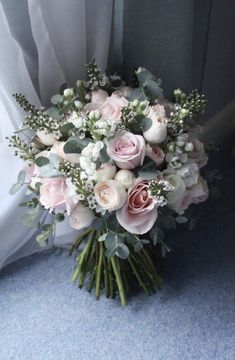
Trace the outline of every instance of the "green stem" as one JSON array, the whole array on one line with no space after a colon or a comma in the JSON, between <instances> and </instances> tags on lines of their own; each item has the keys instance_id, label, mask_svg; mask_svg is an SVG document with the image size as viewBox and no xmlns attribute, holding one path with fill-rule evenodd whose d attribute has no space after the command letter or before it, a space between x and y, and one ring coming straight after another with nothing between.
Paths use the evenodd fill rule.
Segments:
<instances>
[{"instance_id":1,"label":"green stem","mask_svg":"<svg viewBox=\"0 0 235 360\"><path fill-rule=\"evenodd\" d=\"M74 250L78 248L84 239L84 237L92 231L92 229L88 229L79 236L72 245L69 252L69 255L73 255L71 254L75 251Z\"/></svg>"},{"instance_id":2,"label":"green stem","mask_svg":"<svg viewBox=\"0 0 235 360\"><path fill-rule=\"evenodd\" d=\"M99 258L98 265L96 273L96 299L99 300L100 294L101 278L102 261L103 255L103 244L101 241L99 244Z\"/></svg>"},{"instance_id":3,"label":"green stem","mask_svg":"<svg viewBox=\"0 0 235 360\"><path fill-rule=\"evenodd\" d=\"M161 281L159 275L157 273L153 262L147 251L148 250L143 249L143 251L144 255L148 262L154 276L155 280L157 286L160 287Z\"/></svg>"},{"instance_id":4,"label":"green stem","mask_svg":"<svg viewBox=\"0 0 235 360\"><path fill-rule=\"evenodd\" d=\"M108 271L107 262L105 256L103 256L104 273L105 291L106 297L108 298L110 297L109 282L109 278Z\"/></svg>"},{"instance_id":5,"label":"green stem","mask_svg":"<svg viewBox=\"0 0 235 360\"><path fill-rule=\"evenodd\" d=\"M85 276L87 272L88 265L91 255L92 257L92 253L91 249L94 241L94 232L92 231L89 235L89 239L87 244L84 250L85 250L84 261L84 265L81 270L80 275L79 284L79 288L82 288L84 283Z\"/></svg>"},{"instance_id":6,"label":"green stem","mask_svg":"<svg viewBox=\"0 0 235 360\"><path fill-rule=\"evenodd\" d=\"M133 272L135 275L140 285L144 290L146 293L147 294L149 295L150 293L145 283L142 279L142 278L139 273L131 256L129 256L128 259L129 262L133 271Z\"/></svg>"},{"instance_id":7,"label":"green stem","mask_svg":"<svg viewBox=\"0 0 235 360\"><path fill-rule=\"evenodd\" d=\"M114 294L113 281L113 274L112 270L111 261L112 260L108 259L108 273L109 285L110 297L113 298L114 298Z\"/></svg>"},{"instance_id":8,"label":"green stem","mask_svg":"<svg viewBox=\"0 0 235 360\"><path fill-rule=\"evenodd\" d=\"M122 278L120 272L118 268L118 263L117 265L116 259L115 257L111 257L111 262L112 266L116 279L119 293L122 305L124 306L128 303L127 302L124 289Z\"/></svg>"}]
</instances>

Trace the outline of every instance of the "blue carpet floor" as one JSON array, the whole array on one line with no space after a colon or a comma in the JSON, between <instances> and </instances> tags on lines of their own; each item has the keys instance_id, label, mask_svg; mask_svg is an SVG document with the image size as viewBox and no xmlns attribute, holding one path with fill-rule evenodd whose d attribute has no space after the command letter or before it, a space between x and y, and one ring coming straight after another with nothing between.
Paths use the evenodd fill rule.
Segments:
<instances>
[{"instance_id":1,"label":"blue carpet floor","mask_svg":"<svg viewBox=\"0 0 235 360\"><path fill-rule=\"evenodd\" d=\"M169 255L164 273L162 290L153 296L147 297L142 294L130 299L129 304L126 308L122 308L118 300L107 300L103 298L98 302L84 290L79 290L69 282L74 259L68 257L66 253L55 252L33 256L3 269L0 275L0 360L133 360L235 360L235 191L234 182L235 166L229 160L226 148L219 160L215 157L224 175L223 186L223 198L211 200L203 207L204 214L195 230L189 233L183 228L171 242L174 252Z\"/></svg>"}]
</instances>

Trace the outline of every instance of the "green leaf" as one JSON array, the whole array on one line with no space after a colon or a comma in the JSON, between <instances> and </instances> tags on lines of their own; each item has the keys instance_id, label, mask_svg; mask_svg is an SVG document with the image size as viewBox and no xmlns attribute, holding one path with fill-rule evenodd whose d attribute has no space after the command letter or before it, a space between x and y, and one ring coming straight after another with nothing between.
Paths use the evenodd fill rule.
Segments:
<instances>
[{"instance_id":1,"label":"green leaf","mask_svg":"<svg viewBox=\"0 0 235 360\"><path fill-rule=\"evenodd\" d=\"M26 176L26 172L25 170L21 170L18 175L17 180L18 184L23 185L25 181Z\"/></svg>"},{"instance_id":2,"label":"green leaf","mask_svg":"<svg viewBox=\"0 0 235 360\"><path fill-rule=\"evenodd\" d=\"M22 185L18 183L14 183L16 184L13 184L9 191L10 196L11 195L14 195L16 193L21 189Z\"/></svg>"},{"instance_id":3,"label":"green leaf","mask_svg":"<svg viewBox=\"0 0 235 360\"><path fill-rule=\"evenodd\" d=\"M175 219L177 223L182 224L186 223L187 221L188 223L188 218L183 216L177 216Z\"/></svg>"},{"instance_id":4,"label":"green leaf","mask_svg":"<svg viewBox=\"0 0 235 360\"><path fill-rule=\"evenodd\" d=\"M157 169L156 164L152 161L142 167L138 172L139 177L140 177L144 180L149 180L154 179L157 175Z\"/></svg>"},{"instance_id":5,"label":"green leaf","mask_svg":"<svg viewBox=\"0 0 235 360\"><path fill-rule=\"evenodd\" d=\"M99 157L99 161L100 159L101 163L105 163L109 161L110 159L110 157L108 155L106 150L107 146L106 145L100 150Z\"/></svg>"},{"instance_id":6,"label":"green leaf","mask_svg":"<svg viewBox=\"0 0 235 360\"><path fill-rule=\"evenodd\" d=\"M55 177L62 176L62 173L58 171L58 170L54 168L52 164L48 164L46 165L45 165L41 167L40 168L40 176L43 177Z\"/></svg>"},{"instance_id":7,"label":"green leaf","mask_svg":"<svg viewBox=\"0 0 235 360\"><path fill-rule=\"evenodd\" d=\"M72 153L76 153L80 154L84 147L85 148L91 140L84 138L86 139L72 138L74 139L69 139L66 143L63 148L64 152L68 154Z\"/></svg>"},{"instance_id":8,"label":"green leaf","mask_svg":"<svg viewBox=\"0 0 235 360\"><path fill-rule=\"evenodd\" d=\"M52 227L53 229L53 224L44 224L41 229L44 231L48 231L46 232L51 231Z\"/></svg>"},{"instance_id":9,"label":"green leaf","mask_svg":"<svg viewBox=\"0 0 235 360\"><path fill-rule=\"evenodd\" d=\"M60 120L61 119L61 115L59 109L55 107L51 107L46 110L47 115L53 118L54 119Z\"/></svg>"},{"instance_id":10,"label":"green leaf","mask_svg":"<svg viewBox=\"0 0 235 360\"><path fill-rule=\"evenodd\" d=\"M125 244L121 243L119 243L116 250L116 255L121 258L124 259L128 258L128 257L130 253L129 249Z\"/></svg>"},{"instance_id":11,"label":"green leaf","mask_svg":"<svg viewBox=\"0 0 235 360\"><path fill-rule=\"evenodd\" d=\"M108 233L104 233L106 234L101 235L98 239L99 242L105 241L105 239Z\"/></svg>"},{"instance_id":12,"label":"green leaf","mask_svg":"<svg viewBox=\"0 0 235 360\"><path fill-rule=\"evenodd\" d=\"M57 95L52 96L50 102L51 100L51 103L55 105L59 104L63 102L63 96L59 94L55 94Z\"/></svg>"},{"instance_id":13,"label":"green leaf","mask_svg":"<svg viewBox=\"0 0 235 360\"><path fill-rule=\"evenodd\" d=\"M75 127L72 123L68 123L66 124L61 127L60 126L60 131L62 134L63 135L69 136L67 135L69 134L71 130L73 130Z\"/></svg>"},{"instance_id":14,"label":"green leaf","mask_svg":"<svg viewBox=\"0 0 235 360\"><path fill-rule=\"evenodd\" d=\"M21 220L25 226L26 225L28 227L33 228L37 228L39 223L39 221L38 216L33 216L35 215L28 213L26 213L21 216Z\"/></svg>"},{"instance_id":15,"label":"green leaf","mask_svg":"<svg viewBox=\"0 0 235 360\"><path fill-rule=\"evenodd\" d=\"M100 230L104 229L105 227L105 220L102 218L98 217L97 219L96 217L92 223L91 227L94 229L99 231Z\"/></svg>"},{"instance_id":16,"label":"green leaf","mask_svg":"<svg viewBox=\"0 0 235 360\"><path fill-rule=\"evenodd\" d=\"M118 238L117 234L113 233L114 232L109 232L106 237L105 240L105 246L107 249L111 249L115 247L116 246L118 242Z\"/></svg>"},{"instance_id":17,"label":"green leaf","mask_svg":"<svg viewBox=\"0 0 235 360\"><path fill-rule=\"evenodd\" d=\"M65 218L64 214L60 213L57 213L55 216L55 220L58 222L63 222Z\"/></svg>"},{"instance_id":18,"label":"green leaf","mask_svg":"<svg viewBox=\"0 0 235 360\"><path fill-rule=\"evenodd\" d=\"M48 233L46 232L47 233L43 233L37 236L36 239L36 240L41 247L45 247L47 245L48 237Z\"/></svg>"},{"instance_id":19,"label":"green leaf","mask_svg":"<svg viewBox=\"0 0 235 360\"><path fill-rule=\"evenodd\" d=\"M135 100L136 99L140 101L144 101L148 99L147 98L143 92L140 88L136 88L134 89L133 89L128 97L128 100L131 101Z\"/></svg>"},{"instance_id":20,"label":"green leaf","mask_svg":"<svg viewBox=\"0 0 235 360\"><path fill-rule=\"evenodd\" d=\"M148 130L152 127L152 120L150 118L146 117L144 117L141 121L141 125L142 129L144 132Z\"/></svg>"},{"instance_id":21,"label":"green leaf","mask_svg":"<svg viewBox=\"0 0 235 360\"><path fill-rule=\"evenodd\" d=\"M162 96L162 90L156 81L152 80L147 80L144 84L144 88L145 92L150 99L154 99Z\"/></svg>"},{"instance_id":22,"label":"green leaf","mask_svg":"<svg viewBox=\"0 0 235 360\"><path fill-rule=\"evenodd\" d=\"M41 156L37 157L35 160L35 164L39 167L43 166L49 163L49 159L45 157Z\"/></svg>"},{"instance_id":23,"label":"green leaf","mask_svg":"<svg viewBox=\"0 0 235 360\"><path fill-rule=\"evenodd\" d=\"M137 72L136 71L136 75L139 82L143 84L144 83L147 81L152 80L156 80L155 76L148 70L146 69L141 70L143 71Z\"/></svg>"}]
</instances>

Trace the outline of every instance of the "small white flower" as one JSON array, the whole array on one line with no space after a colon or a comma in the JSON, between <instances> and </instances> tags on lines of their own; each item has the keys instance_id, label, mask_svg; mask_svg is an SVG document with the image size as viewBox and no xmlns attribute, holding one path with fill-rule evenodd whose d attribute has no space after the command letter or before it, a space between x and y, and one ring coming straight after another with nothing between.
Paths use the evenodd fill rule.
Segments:
<instances>
[{"instance_id":1,"label":"small white flower","mask_svg":"<svg viewBox=\"0 0 235 360\"><path fill-rule=\"evenodd\" d=\"M72 88L68 88L64 90L64 96L67 97L73 97L74 96L74 92Z\"/></svg>"}]
</instances>

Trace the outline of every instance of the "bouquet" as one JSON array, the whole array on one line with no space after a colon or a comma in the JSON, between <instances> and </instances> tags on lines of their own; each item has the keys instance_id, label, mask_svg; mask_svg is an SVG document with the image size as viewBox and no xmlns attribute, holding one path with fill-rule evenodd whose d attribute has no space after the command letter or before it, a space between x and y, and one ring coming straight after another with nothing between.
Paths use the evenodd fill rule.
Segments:
<instances>
[{"instance_id":1,"label":"bouquet","mask_svg":"<svg viewBox=\"0 0 235 360\"><path fill-rule=\"evenodd\" d=\"M160 80L143 67L135 71L132 86L127 86L119 76L102 74L94 60L86 66L89 81L78 80L74 89L64 85L51 99L52 106L48 108L37 108L28 102L23 94L14 94L15 99L26 113L21 128L9 140L9 145L15 148L15 154L20 156L26 163L25 169L20 172L17 181L10 190L12 194L19 190L23 184L27 184L27 200L20 204L28 209L22 216L23 224L40 229L37 240L42 246L46 244L57 223L67 219L71 227L78 230L78 237L71 246L70 254L75 253L75 265L73 280L78 282L80 288L85 285L90 292L94 288L97 300L102 290L107 298L113 298L119 293L122 304L126 304L127 293L138 285L148 294L152 294L160 286L159 261L170 250L164 239L164 228L176 228L176 224L188 222L187 209L192 204L197 204L206 200L208 196L207 182L201 175L201 168L206 164L208 159L203 145L198 139L198 130L197 119L204 111L206 104L204 96L194 91L187 95L179 89L175 90L172 102L164 98ZM45 210L53 215L53 222L44 224L40 220Z\"/></svg>"}]
</instances>

